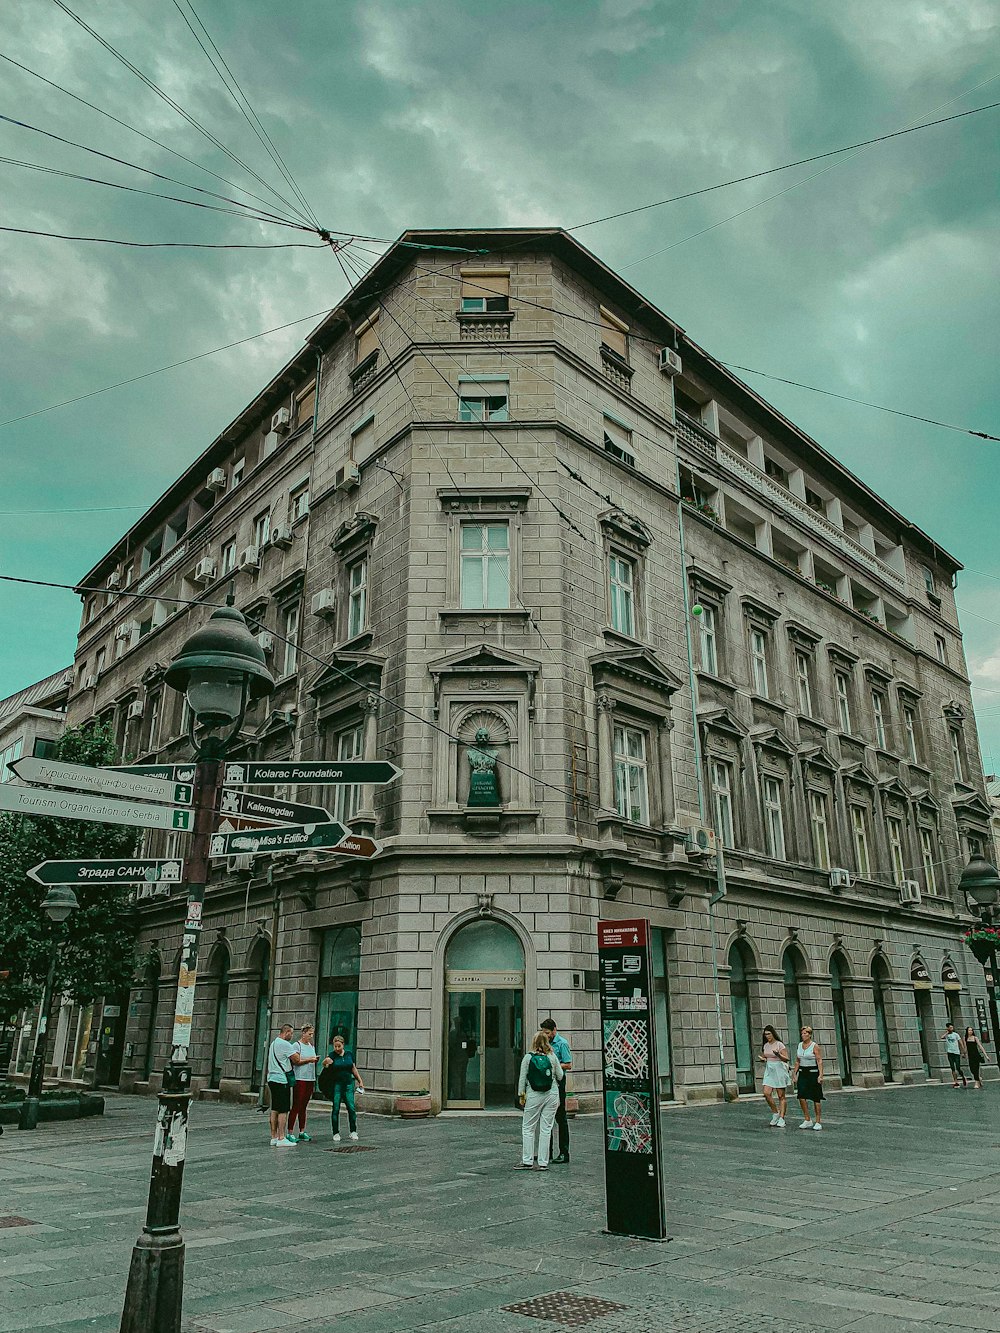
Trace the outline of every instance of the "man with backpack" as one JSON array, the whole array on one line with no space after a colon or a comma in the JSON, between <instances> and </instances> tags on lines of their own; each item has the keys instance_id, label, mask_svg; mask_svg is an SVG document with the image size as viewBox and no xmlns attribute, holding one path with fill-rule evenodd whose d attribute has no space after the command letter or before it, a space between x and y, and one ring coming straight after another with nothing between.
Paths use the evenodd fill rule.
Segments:
<instances>
[{"instance_id":1,"label":"man with backpack","mask_svg":"<svg viewBox=\"0 0 1000 1333\"><path fill-rule=\"evenodd\" d=\"M558 1031L556 1021L550 1017L541 1022L540 1028L548 1037L553 1053L561 1065L564 1075L558 1086L559 1104L556 1114L555 1123L558 1133L559 1153L551 1158L553 1164L568 1164L570 1160L569 1151L570 1134L566 1109L567 1085L566 1075L572 1066L572 1054L569 1044Z\"/></svg>"},{"instance_id":2,"label":"man with backpack","mask_svg":"<svg viewBox=\"0 0 1000 1333\"><path fill-rule=\"evenodd\" d=\"M565 1077L562 1065L552 1050L547 1034L542 1030L534 1035L530 1048L521 1061L517 1096L523 1109L522 1136L522 1159L516 1170L548 1170L552 1130L559 1104L558 1087Z\"/></svg>"}]
</instances>

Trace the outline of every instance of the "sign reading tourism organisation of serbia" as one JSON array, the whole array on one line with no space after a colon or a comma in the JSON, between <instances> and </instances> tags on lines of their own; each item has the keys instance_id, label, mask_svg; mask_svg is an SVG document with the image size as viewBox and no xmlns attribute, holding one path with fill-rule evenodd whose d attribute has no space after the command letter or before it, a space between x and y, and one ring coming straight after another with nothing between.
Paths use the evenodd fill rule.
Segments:
<instances>
[{"instance_id":1,"label":"sign reading tourism organisation of serbia","mask_svg":"<svg viewBox=\"0 0 1000 1333\"><path fill-rule=\"evenodd\" d=\"M653 998L648 921L640 920L598 922L598 951L603 1048L603 1102L605 1133L605 1167L608 1232L658 1239L667 1237L660 1154L660 1121L653 1010Z\"/></svg>"}]
</instances>

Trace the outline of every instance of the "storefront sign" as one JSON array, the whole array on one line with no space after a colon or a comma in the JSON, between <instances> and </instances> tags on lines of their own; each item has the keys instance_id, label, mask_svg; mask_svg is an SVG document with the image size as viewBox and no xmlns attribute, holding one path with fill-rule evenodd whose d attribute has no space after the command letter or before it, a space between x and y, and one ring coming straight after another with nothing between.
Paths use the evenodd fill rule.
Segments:
<instances>
[{"instance_id":1,"label":"storefront sign","mask_svg":"<svg viewBox=\"0 0 1000 1333\"><path fill-rule=\"evenodd\" d=\"M496 988L523 987L524 981L524 972L462 971L448 969L446 976L446 984L453 988L480 987Z\"/></svg>"},{"instance_id":2,"label":"storefront sign","mask_svg":"<svg viewBox=\"0 0 1000 1333\"><path fill-rule=\"evenodd\" d=\"M953 961L949 959L945 959L942 968L942 980L943 986L947 989L961 989L961 981Z\"/></svg>"},{"instance_id":3,"label":"storefront sign","mask_svg":"<svg viewBox=\"0 0 1000 1333\"><path fill-rule=\"evenodd\" d=\"M986 1002L980 997L976 997L975 1003L977 1023L980 1033L981 1040L988 1043L990 1039L990 1032L988 1024Z\"/></svg>"},{"instance_id":4,"label":"storefront sign","mask_svg":"<svg viewBox=\"0 0 1000 1333\"><path fill-rule=\"evenodd\" d=\"M924 962L918 957L912 960L910 968L910 973L911 981L915 989L932 989L932 985L930 975Z\"/></svg>"},{"instance_id":5,"label":"storefront sign","mask_svg":"<svg viewBox=\"0 0 1000 1333\"><path fill-rule=\"evenodd\" d=\"M640 920L598 922L598 951L603 1050L603 1096L607 1230L612 1233L658 1239L667 1238L660 1152L660 1115L653 1017L652 976L648 921Z\"/></svg>"}]
</instances>

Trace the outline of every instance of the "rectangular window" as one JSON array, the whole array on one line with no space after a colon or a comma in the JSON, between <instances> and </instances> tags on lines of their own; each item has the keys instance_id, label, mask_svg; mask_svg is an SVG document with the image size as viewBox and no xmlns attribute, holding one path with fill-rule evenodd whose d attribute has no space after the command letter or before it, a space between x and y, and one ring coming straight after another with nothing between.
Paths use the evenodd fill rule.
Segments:
<instances>
[{"instance_id":1,"label":"rectangular window","mask_svg":"<svg viewBox=\"0 0 1000 1333\"><path fill-rule=\"evenodd\" d=\"M646 744L646 736L644 732L633 727L614 726L614 762L616 806L619 817L636 824L649 825L648 781Z\"/></svg>"},{"instance_id":2,"label":"rectangular window","mask_svg":"<svg viewBox=\"0 0 1000 1333\"><path fill-rule=\"evenodd\" d=\"M900 819L889 816L886 821L891 866L895 884L901 884L906 878L906 873L903 849L903 825Z\"/></svg>"},{"instance_id":3,"label":"rectangular window","mask_svg":"<svg viewBox=\"0 0 1000 1333\"><path fill-rule=\"evenodd\" d=\"M257 547L259 552L262 553L267 544L270 534L270 524L271 520L270 509L256 516L254 520L253 533L253 544Z\"/></svg>"},{"instance_id":4,"label":"rectangular window","mask_svg":"<svg viewBox=\"0 0 1000 1333\"><path fill-rule=\"evenodd\" d=\"M845 734L850 734L852 729L852 722L850 704L850 684L849 677L844 673L838 671L835 675L835 684L838 718L841 729Z\"/></svg>"},{"instance_id":5,"label":"rectangular window","mask_svg":"<svg viewBox=\"0 0 1000 1333\"><path fill-rule=\"evenodd\" d=\"M159 736L160 715L161 707L161 693L156 693L150 697L148 712L148 730L146 744L147 751L154 751L157 747Z\"/></svg>"},{"instance_id":6,"label":"rectangular window","mask_svg":"<svg viewBox=\"0 0 1000 1333\"><path fill-rule=\"evenodd\" d=\"M460 563L460 606L471 609L506 608L510 606L510 568L509 529L507 523L470 523L461 524Z\"/></svg>"},{"instance_id":7,"label":"rectangular window","mask_svg":"<svg viewBox=\"0 0 1000 1333\"><path fill-rule=\"evenodd\" d=\"M288 676L296 672L300 614L299 604L295 603L284 610L282 619L283 653L283 661L282 676Z\"/></svg>"},{"instance_id":8,"label":"rectangular window","mask_svg":"<svg viewBox=\"0 0 1000 1333\"><path fill-rule=\"evenodd\" d=\"M234 461L231 467L230 482L231 489L235 489L242 481L245 474L246 466L246 461L245 457L241 457Z\"/></svg>"},{"instance_id":9,"label":"rectangular window","mask_svg":"<svg viewBox=\"0 0 1000 1333\"><path fill-rule=\"evenodd\" d=\"M232 572L236 569L237 557L237 541L234 539L223 545L221 553L221 572L223 576Z\"/></svg>"},{"instance_id":10,"label":"rectangular window","mask_svg":"<svg viewBox=\"0 0 1000 1333\"><path fill-rule=\"evenodd\" d=\"M342 823L347 823L354 818L360 805L361 787L357 785L340 785L335 788L334 811L334 818ZM337 759L342 760L360 760L363 756L363 726L359 725L340 734L337 740Z\"/></svg>"},{"instance_id":11,"label":"rectangular window","mask_svg":"<svg viewBox=\"0 0 1000 1333\"><path fill-rule=\"evenodd\" d=\"M959 728L951 727L949 732L953 769L953 774L955 782L964 782L965 778L961 738Z\"/></svg>"},{"instance_id":12,"label":"rectangular window","mask_svg":"<svg viewBox=\"0 0 1000 1333\"><path fill-rule=\"evenodd\" d=\"M378 312L368 318L356 333L356 365L360 365L379 349L379 337L377 325Z\"/></svg>"},{"instance_id":13,"label":"rectangular window","mask_svg":"<svg viewBox=\"0 0 1000 1333\"><path fill-rule=\"evenodd\" d=\"M635 565L633 561L612 552L609 556L609 574L611 627L621 633L631 636L635 636L635 616L634 597Z\"/></svg>"},{"instance_id":14,"label":"rectangular window","mask_svg":"<svg viewBox=\"0 0 1000 1333\"><path fill-rule=\"evenodd\" d=\"M636 461L631 431L606 417L603 426L603 443L604 451L630 466L635 467Z\"/></svg>"},{"instance_id":15,"label":"rectangular window","mask_svg":"<svg viewBox=\"0 0 1000 1333\"><path fill-rule=\"evenodd\" d=\"M95 676L99 677L105 669L106 663L106 648L102 647L97 650L95 658Z\"/></svg>"},{"instance_id":16,"label":"rectangular window","mask_svg":"<svg viewBox=\"0 0 1000 1333\"><path fill-rule=\"evenodd\" d=\"M801 714L807 717L812 717L813 713L811 681L811 659L808 653L797 651L795 655L795 661L797 692L799 710Z\"/></svg>"},{"instance_id":17,"label":"rectangular window","mask_svg":"<svg viewBox=\"0 0 1000 1333\"><path fill-rule=\"evenodd\" d=\"M854 849L856 870L858 875L864 878L869 878L871 870L867 829L867 818L863 806L853 805L850 808L852 834Z\"/></svg>"},{"instance_id":18,"label":"rectangular window","mask_svg":"<svg viewBox=\"0 0 1000 1333\"><path fill-rule=\"evenodd\" d=\"M934 834L930 829L923 826L920 830L921 858L923 871L925 891L930 895L936 895L937 891L936 873L937 853Z\"/></svg>"},{"instance_id":19,"label":"rectangular window","mask_svg":"<svg viewBox=\"0 0 1000 1333\"><path fill-rule=\"evenodd\" d=\"M462 269L461 274L461 309L463 313L492 312L506 312L509 308L509 296L510 274L508 270L482 270Z\"/></svg>"},{"instance_id":20,"label":"rectangular window","mask_svg":"<svg viewBox=\"0 0 1000 1333\"><path fill-rule=\"evenodd\" d=\"M775 460L769 457L765 457L765 471L766 475L774 480L787 489L788 476L787 471Z\"/></svg>"},{"instance_id":21,"label":"rectangular window","mask_svg":"<svg viewBox=\"0 0 1000 1333\"><path fill-rule=\"evenodd\" d=\"M350 639L363 632L367 626L367 586L368 558L364 557L351 565L348 574L348 612L347 634Z\"/></svg>"},{"instance_id":22,"label":"rectangular window","mask_svg":"<svg viewBox=\"0 0 1000 1333\"><path fill-rule=\"evenodd\" d=\"M815 865L822 870L829 870L831 865L827 809L827 800L825 794L813 791L809 795L809 809Z\"/></svg>"},{"instance_id":23,"label":"rectangular window","mask_svg":"<svg viewBox=\"0 0 1000 1333\"><path fill-rule=\"evenodd\" d=\"M144 573L161 558L163 551L163 545L164 535L162 531L146 542L142 550L140 565L140 573Z\"/></svg>"},{"instance_id":24,"label":"rectangular window","mask_svg":"<svg viewBox=\"0 0 1000 1333\"><path fill-rule=\"evenodd\" d=\"M936 590L934 574L929 567L922 566L921 569L926 591L929 594L934 595Z\"/></svg>"},{"instance_id":25,"label":"rectangular window","mask_svg":"<svg viewBox=\"0 0 1000 1333\"><path fill-rule=\"evenodd\" d=\"M825 502L822 496L806 486L805 491L805 500L809 508L822 514L825 513Z\"/></svg>"},{"instance_id":26,"label":"rectangular window","mask_svg":"<svg viewBox=\"0 0 1000 1333\"><path fill-rule=\"evenodd\" d=\"M300 486L289 495L289 521L292 525L309 513L309 487L307 483Z\"/></svg>"},{"instance_id":27,"label":"rectangular window","mask_svg":"<svg viewBox=\"0 0 1000 1333\"><path fill-rule=\"evenodd\" d=\"M902 711L908 758L911 762L918 763L918 756L916 740L916 716L915 711L912 707L904 706Z\"/></svg>"},{"instance_id":28,"label":"rectangular window","mask_svg":"<svg viewBox=\"0 0 1000 1333\"><path fill-rule=\"evenodd\" d=\"M713 675L718 675L717 628L717 616L716 609L710 605L701 605L701 615L698 617L700 656L701 667L706 672Z\"/></svg>"},{"instance_id":29,"label":"rectangular window","mask_svg":"<svg viewBox=\"0 0 1000 1333\"><path fill-rule=\"evenodd\" d=\"M754 692L765 698L768 698L767 636L763 631L757 628L751 627L750 634L750 649L751 681Z\"/></svg>"},{"instance_id":30,"label":"rectangular window","mask_svg":"<svg viewBox=\"0 0 1000 1333\"><path fill-rule=\"evenodd\" d=\"M23 748L23 737L18 737L0 752L0 782L8 782L14 780L14 774L8 770L8 765L14 762L21 757Z\"/></svg>"},{"instance_id":31,"label":"rectangular window","mask_svg":"<svg viewBox=\"0 0 1000 1333\"><path fill-rule=\"evenodd\" d=\"M602 306L599 310L600 316L602 345L616 354L625 361L628 357L628 326L609 311Z\"/></svg>"},{"instance_id":32,"label":"rectangular window","mask_svg":"<svg viewBox=\"0 0 1000 1333\"><path fill-rule=\"evenodd\" d=\"M782 791L780 782L773 778L765 778L763 784L763 798L768 855L775 859L784 860L786 856L783 823Z\"/></svg>"},{"instance_id":33,"label":"rectangular window","mask_svg":"<svg viewBox=\"0 0 1000 1333\"><path fill-rule=\"evenodd\" d=\"M56 757L57 746L57 742L52 740L36 737L33 743L33 756L45 759L52 759Z\"/></svg>"},{"instance_id":34,"label":"rectangular window","mask_svg":"<svg viewBox=\"0 0 1000 1333\"><path fill-rule=\"evenodd\" d=\"M966 834L966 841L969 859L984 857L984 841L980 836L972 834Z\"/></svg>"},{"instance_id":35,"label":"rectangular window","mask_svg":"<svg viewBox=\"0 0 1000 1333\"><path fill-rule=\"evenodd\" d=\"M879 691L873 691L871 696L872 702L875 740L878 747L883 750L887 748L887 739L885 721L885 698Z\"/></svg>"},{"instance_id":36,"label":"rectangular window","mask_svg":"<svg viewBox=\"0 0 1000 1333\"><path fill-rule=\"evenodd\" d=\"M729 763L713 759L710 763L710 781L715 821L715 834L724 847L734 847L734 829L731 772Z\"/></svg>"},{"instance_id":37,"label":"rectangular window","mask_svg":"<svg viewBox=\"0 0 1000 1333\"><path fill-rule=\"evenodd\" d=\"M504 422L509 420L509 383L498 383L491 385L467 383L460 387L458 401L458 419L464 422Z\"/></svg>"},{"instance_id":38,"label":"rectangular window","mask_svg":"<svg viewBox=\"0 0 1000 1333\"><path fill-rule=\"evenodd\" d=\"M308 424L312 424L314 419L316 396L316 384L314 380L308 387L297 395L295 399L295 428Z\"/></svg>"},{"instance_id":39,"label":"rectangular window","mask_svg":"<svg viewBox=\"0 0 1000 1333\"><path fill-rule=\"evenodd\" d=\"M938 661L943 664L947 664L947 646L945 638L939 634L935 634L934 637L936 656Z\"/></svg>"}]
</instances>

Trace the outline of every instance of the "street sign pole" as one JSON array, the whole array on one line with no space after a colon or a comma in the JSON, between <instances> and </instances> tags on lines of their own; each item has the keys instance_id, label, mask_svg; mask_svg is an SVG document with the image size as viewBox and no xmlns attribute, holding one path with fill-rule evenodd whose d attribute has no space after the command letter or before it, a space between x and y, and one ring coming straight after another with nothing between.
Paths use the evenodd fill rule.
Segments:
<instances>
[{"instance_id":1,"label":"street sign pole","mask_svg":"<svg viewBox=\"0 0 1000 1333\"><path fill-rule=\"evenodd\" d=\"M603 1060L604 1150L608 1233L658 1240L667 1239L662 1174L659 1100L653 1008L653 978L647 920L598 921L598 951Z\"/></svg>"},{"instance_id":2,"label":"street sign pole","mask_svg":"<svg viewBox=\"0 0 1000 1333\"><path fill-rule=\"evenodd\" d=\"M179 1227L180 1202L186 1151L191 1073L189 1054L203 907L209 872L209 847L216 820L222 773L221 759L199 756L194 775L194 829L185 863L187 908L179 971L170 1061L162 1077L145 1225L133 1249L120 1333L178 1333L182 1300L185 1245Z\"/></svg>"}]
</instances>

